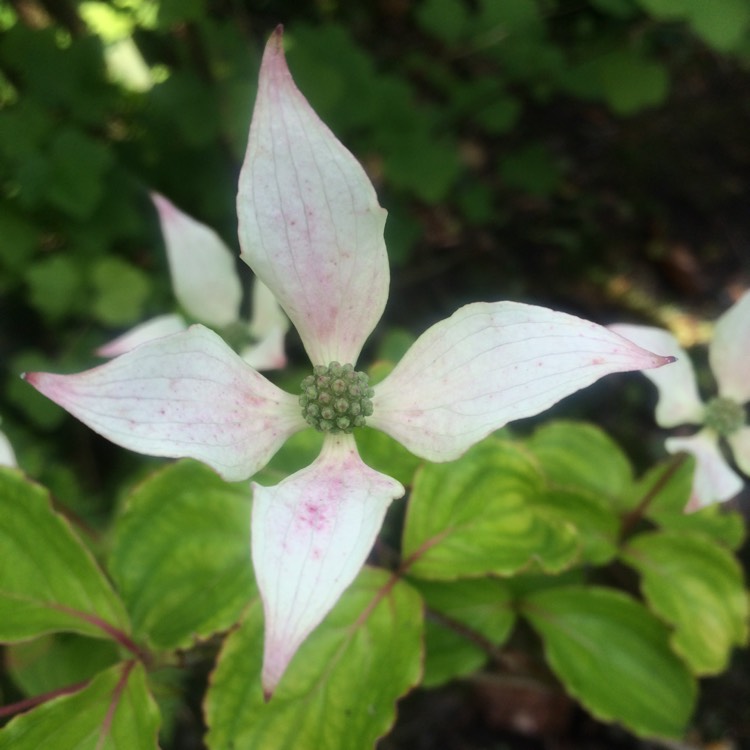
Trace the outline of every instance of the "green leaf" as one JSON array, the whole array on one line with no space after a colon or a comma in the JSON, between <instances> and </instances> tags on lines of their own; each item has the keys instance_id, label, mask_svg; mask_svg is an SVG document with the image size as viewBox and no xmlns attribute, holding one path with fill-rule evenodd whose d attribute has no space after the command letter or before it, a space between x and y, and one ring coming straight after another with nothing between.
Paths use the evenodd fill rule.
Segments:
<instances>
[{"instance_id":1,"label":"green leaf","mask_svg":"<svg viewBox=\"0 0 750 750\"><path fill-rule=\"evenodd\" d=\"M488 650L502 644L510 634L516 619L513 603L514 596L506 582L493 578L482 578L447 583L414 580L413 584L424 598L428 608L425 623L425 674L422 683L424 687L436 686L456 677L472 673L482 666L488 659Z\"/></svg>"},{"instance_id":2,"label":"green leaf","mask_svg":"<svg viewBox=\"0 0 750 750\"><path fill-rule=\"evenodd\" d=\"M158 709L148 692L143 666L134 662L126 662L113 667L97 676L87 687L75 693L50 700L33 710L18 716L0 731L0 750L38 750L43 747L58 750L128 750L156 748L159 719Z\"/></svg>"},{"instance_id":3,"label":"green leaf","mask_svg":"<svg viewBox=\"0 0 750 750\"><path fill-rule=\"evenodd\" d=\"M88 638L72 633L57 633L21 643L5 646L5 665L13 681L28 695L40 695L91 679L99 672L118 662L118 648L114 642Z\"/></svg>"},{"instance_id":4,"label":"green leaf","mask_svg":"<svg viewBox=\"0 0 750 750\"><path fill-rule=\"evenodd\" d=\"M507 186L520 189L537 196L546 196L555 192L561 183L562 175L562 169L554 155L545 145L533 143L522 147L516 151L503 157L500 161L500 173Z\"/></svg>"},{"instance_id":5,"label":"green leaf","mask_svg":"<svg viewBox=\"0 0 750 750\"><path fill-rule=\"evenodd\" d=\"M196 461L184 460L171 465L153 475L134 490L127 500L123 514L115 523L110 569L131 615L134 631L159 648L178 648L190 646L194 640L228 628L238 620L243 609L255 594L250 557L250 505L247 484L232 485L225 482L209 469Z\"/></svg>"},{"instance_id":6,"label":"green leaf","mask_svg":"<svg viewBox=\"0 0 750 750\"><path fill-rule=\"evenodd\" d=\"M442 41L451 44L456 42L465 34L467 26L467 5L460 0L428 0L420 3L416 11L416 19L419 25L424 31Z\"/></svg>"},{"instance_id":7,"label":"green leaf","mask_svg":"<svg viewBox=\"0 0 750 750\"><path fill-rule=\"evenodd\" d=\"M539 461L543 472L551 484L571 488L580 488L618 506L633 482L632 469L627 458L617 444L600 428L587 423L567 421L556 421L539 428L527 442L527 447Z\"/></svg>"},{"instance_id":8,"label":"green leaf","mask_svg":"<svg viewBox=\"0 0 750 750\"><path fill-rule=\"evenodd\" d=\"M10 271L17 272L22 271L32 257L40 241L40 233L38 228L19 213L14 212L10 207L0 204L0 245L0 263Z\"/></svg>"},{"instance_id":9,"label":"green leaf","mask_svg":"<svg viewBox=\"0 0 750 750\"><path fill-rule=\"evenodd\" d=\"M104 174L111 164L112 158L110 151L103 145L97 142L78 130L65 129L55 136L50 147L48 157L51 168L49 179L46 188L46 196L51 204L74 217L84 219L90 217L101 198Z\"/></svg>"},{"instance_id":10,"label":"green leaf","mask_svg":"<svg viewBox=\"0 0 750 750\"><path fill-rule=\"evenodd\" d=\"M721 52L728 52L741 49L750 24L750 5L744 0L715 0L709 5L699 0L690 0L689 5L692 11L691 24L696 34L702 38L705 42Z\"/></svg>"},{"instance_id":11,"label":"green leaf","mask_svg":"<svg viewBox=\"0 0 750 750\"><path fill-rule=\"evenodd\" d=\"M209 729L206 739L209 750L227 750L239 748L262 748L266 750L303 750L318 748L341 750L372 747L378 737L386 733L395 720L395 701L418 681L421 671L422 616L420 596L404 582L396 582L387 571L365 568L329 615L300 648L270 701L264 702L260 682L263 637L261 604L255 601L242 625L227 638L210 682L204 709Z\"/></svg>"},{"instance_id":12,"label":"green leaf","mask_svg":"<svg viewBox=\"0 0 750 750\"><path fill-rule=\"evenodd\" d=\"M561 525L572 524L578 532L581 548L577 563L602 565L613 559L617 555L620 520L611 507L601 496L586 490L553 487L544 490L533 498L534 507L544 514L547 519Z\"/></svg>"},{"instance_id":13,"label":"green leaf","mask_svg":"<svg viewBox=\"0 0 750 750\"><path fill-rule=\"evenodd\" d=\"M707 43L721 52L728 52L739 48L750 25L750 5L744 0L713 0L709 4L703 0L639 0L641 6L658 18L673 19L684 19L690 24L694 32Z\"/></svg>"},{"instance_id":14,"label":"green leaf","mask_svg":"<svg viewBox=\"0 0 750 750\"><path fill-rule=\"evenodd\" d=\"M367 465L396 479L406 486L411 485L416 470L423 462L395 440L381 431L365 428L357 431L356 442L362 458Z\"/></svg>"},{"instance_id":15,"label":"green leaf","mask_svg":"<svg viewBox=\"0 0 750 750\"><path fill-rule=\"evenodd\" d=\"M660 105L666 98L669 88L669 79L667 70L661 63L647 59L627 50L621 50L602 57L598 62L598 72L602 87L602 93L606 102L615 113L622 115L632 114L650 106Z\"/></svg>"},{"instance_id":16,"label":"green leaf","mask_svg":"<svg viewBox=\"0 0 750 750\"><path fill-rule=\"evenodd\" d=\"M742 572L738 562L728 551L702 536L671 532L651 532L632 538L622 553L623 560L638 570L642 576L641 588L650 606L657 615L675 628L671 640L672 648L679 653L697 675L717 674L727 667L732 647L745 645L747 639L748 601L744 589Z\"/></svg>"},{"instance_id":17,"label":"green leaf","mask_svg":"<svg viewBox=\"0 0 750 750\"><path fill-rule=\"evenodd\" d=\"M697 533L710 538L717 543L731 550L736 550L740 548L745 540L746 532L745 523L740 512L730 512L719 504L714 504L690 513L661 513L647 514L663 528L673 531Z\"/></svg>"},{"instance_id":18,"label":"green leaf","mask_svg":"<svg viewBox=\"0 0 750 750\"><path fill-rule=\"evenodd\" d=\"M459 161L457 145L447 137L437 135L425 127L413 127L408 132L394 130L386 137L382 136L385 142L383 166L384 172L394 187L411 191L419 198L427 203L433 204L442 200L461 173L462 167Z\"/></svg>"},{"instance_id":19,"label":"green leaf","mask_svg":"<svg viewBox=\"0 0 750 750\"><path fill-rule=\"evenodd\" d=\"M681 735L690 716L696 695L696 685L686 667L669 649L667 629L641 605L624 594L603 588L571 586L544 590L530 595L521 604L521 612L542 637L549 664L570 693L598 718L609 721L619 721L641 736L677 737Z\"/></svg>"},{"instance_id":20,"label":"green leaf","mask_svg":"<svg viewBox=\"0 0 750 750\"><path fill-rule=\"evenodd\" d=\"M663 529L701 534L730 549L737 550L745 539L745 525L740 513L730 512L719 504L713 504L693 512L685 513L691 495L695 462L694 457L684 454L668 459L651 468L632 488L630 505L636 507L645 499L650 499L644 515Z\"/></svg>"},{"instance_id":21,"label":"green leaf","mask_svg":"<svg viewBox=\"0 0 750 750\"><path fill-rule=\"evenodd\" d=\"M627 507L634 508L647 501L646 512L649 518L656 519L665 514L669 515L676 514L683 515L691 495L695 465L694 457L686 456L672 457L661 462L652 467L629 489L626 503Z\"/></svg>"},{"instance_id":22,"label":"green leaf","mask_svg":"<svg viewBox=\"0 0 750 750\"><path fill-rule=\"evenodd\" d=\"M35 309L52 319L57 319L71 312L79 303L82 284L79 268L76 264L75 259L68 256L55 255L31 265L25 275L29 286L30 300Z\"/></svg>"},{"instance_id":23,"label":"green leaf","mask_svg":"<svg viewBox=\"0 0 750 750\"><path fill-rule=\"evenodd\" d=\"M161 0L158 7L158 23L160 28L167 29L180 23L199 21L205 13L204 0Z\"/></svg>"},{"instance_id":24,"label":"green leaf","mask_svg":"<svg viewBox=\"0 0 750 750\"><path fill-rule=\"evenodd\" d=\"M93 311L99 321L107 325L115 326L134 322L142 315L144 304L150 290L150 283L148 277L143 271L128 263L115 257L104 257L97 261L92 270L92 279L95 290L95 296L93 300Z\"/></svg>"},{"instance_id":25,"label":"green leaf","mask_svg":"<svg viewBox=\"0 0 750 750\"><path fill-rule=\"evenodd\" d=\"M129 626L123 606L89 552L77 537L66 520L52 510L47 492L43 488L28 481L17 471L0 468L0 579L0 641L11 642L57 631L75 632L99 638L111 637L111 628L127 631Z\"/></svg>"},{"instance_id":26,"label":"green leaf","mask_svg":"<svg viewBox=\"0 0 750 750\"><path fill-rule=\"evenodd\" d=\"M207 146L219 133L219 113L221 109L216 99L216 92L197 76L184 71L176 71L171 74L169 78L149 91L149 102L150 114L156 121L151 127L157 129L165 129L184 146L197 148Z\"/></svg>"},{"instance_id":27,"label":"green leaf","mask_svg":"<svg viewBox=\"0 0 750 750\"><path fill-rule=\"evenodd\" d=\"M635 4L635 0L591 0L592 6L599 11L618 19L631 19L638 13L638 9Z\"/></svg>"},{"instance_id":28,"label":"green leaf","mask_svg":"<svg viewBox=\"0 0 750 750\"><path fill-rule=\"evenodd\" d=\"M252 477L253 481L263 485L276 484L297 471L309 465L316 459L320 452L323 440L322 433L312 429L304 429L291 437L272 458L267 465ZM300 384L298 379L296 385Z\"/></svg>"},{"instance_id":29,"label":"green leaf","mask_svg":"<svg viewBox=\"0 0 750 750\"><path fill-rule=\"evenodd\" d=\"M533 506L532 499L543 490L543 480L536 463L523 449L508 441L490 437L473 448L457 461L443 464L428 464L417 473L407 513L403 537L403 558L409 561L409 574L421 578L444 580L493 574L509 575L534 563L546 571L559 571L572 562L578 551L578 537L571 525L554 522Z\"/></svg>"}]
</instances>

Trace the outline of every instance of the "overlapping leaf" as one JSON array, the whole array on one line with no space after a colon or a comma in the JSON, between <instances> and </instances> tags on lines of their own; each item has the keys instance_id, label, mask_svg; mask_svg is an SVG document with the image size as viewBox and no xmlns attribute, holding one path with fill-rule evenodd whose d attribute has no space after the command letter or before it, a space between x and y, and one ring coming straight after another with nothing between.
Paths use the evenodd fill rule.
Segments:
<instances>
[{"instance_id":1,"label":"overlapping leaf","mask_svg":"<svg viewBox=\"0 0 750 750\"><path fill-rule=\"evenodd\" d=\"M416 476L403 535L403 556L409 563L409 574L425 579L442 580L497 574L507 575L532 565L547 571L559 571L572 563L578 553L579 541L574 527L550 518L531 502L543 489L544 481L536 463L525 451L509 441L489 438L473 448L458 460L450 463L426 465Z\"/></svg>"}]
</instances>

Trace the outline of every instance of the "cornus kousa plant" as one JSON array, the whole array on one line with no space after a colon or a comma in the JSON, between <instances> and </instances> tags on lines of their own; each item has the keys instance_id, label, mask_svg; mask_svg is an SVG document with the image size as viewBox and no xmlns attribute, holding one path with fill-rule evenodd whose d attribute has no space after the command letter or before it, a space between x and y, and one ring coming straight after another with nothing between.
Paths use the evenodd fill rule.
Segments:
<instances>
[{"instance_id":1,"label":"cornus kousa plant","mask_svg":"<svg viewBox=\"0 0 750 750\"><path fill-rule=\"evenodd\" d=\"M725 441L731 450L735 463L743 473L750 475L750 433L745 405L750 401L750 292L746 292L716 323L709 347L709 362L719 393L704 403L699 394L695 373L688 356L674 336L663 329L626 324L611 326L612 330L645 347L676 358L677 362L669 368L644 373L658 388L658 399L655 416L659 426L670 428L685 425L699 425L702 429L688 437L670 437L664 442L669 453L686 452L695 456L696 464L690 510L727 500L738 494L744 485L742 478L733 469L722 453L721 442Z\"/></svg>"},{"instance_id":2,"label":"cornus kousa plant","mask_svg":"<svg viewBox=\"0 0 750 750\"><path fill-rule=\"evenodd\" d=\"M247 363L260 370L282 368L286 364L284 337L288 329L288 321L270 290L255 277L252 290L252 315L250 321L241 320L242 286L231 251L214 231L181 211L162 195L152 193L152 199L157 211L167 252L170 275L175 296L181 306L191 318L226 333L232 339L238 339L239 354ZM99 348L97 353L105 357L117 356L147 341L184 330L189 326L182 315L174 313L158 316L139 325Z\"/></svg>"},{"instance_id":3,"label":"cornus kousa plant","mask_svg":"<svg viewBox=\"0 0 750 750\"><path fill-rule=\"evenodd\" d=\"M515 302L471 303L423 333L386 378L373 387L357 364L360 351L382 315L388 293L389 273L383 232L386 216L362 167L315 114L294 83L286 65L280 28L272 35L265 51L237 200L241 256L273 294L298 331L313 367L295 394L282 391L236 355L217 334L201 326L145 343L101 366L73 376L36 372L25 375L30 384L112 442L147 455L198 458L229 481L244 480L258 472L290 437L308 426L325 434L319 456L308 466L273 486L252 484L251 549L265 620L262 687L270 698L299 646L328 613L357 574L371 550L389 504L406 491L400 482L362 462L354 434L364 424L386 433L427 462L450 462L509 421L536 414L608 373L661 367L673 357L653 354L608 329L563 313Z\"/></svg>"}]
</instances>

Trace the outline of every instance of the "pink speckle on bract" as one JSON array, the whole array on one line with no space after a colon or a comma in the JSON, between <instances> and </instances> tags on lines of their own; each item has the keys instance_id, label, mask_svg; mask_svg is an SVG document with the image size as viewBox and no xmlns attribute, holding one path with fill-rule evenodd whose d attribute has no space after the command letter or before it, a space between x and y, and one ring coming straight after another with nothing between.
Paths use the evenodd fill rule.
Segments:
<instances>
[{"instance_id":1,"label":"pink speckle on bract","mask_svg":"<svg viewBox=\"0 0 750 750\"><path fill-rule=\"evenodd\" d=\"M309 500L302 505L300 515L298 519L301 523L308 527L312 530L318 532L325 528L328 523L328 515L326 507L324 503Z\"/></svg>"}]
</instances>

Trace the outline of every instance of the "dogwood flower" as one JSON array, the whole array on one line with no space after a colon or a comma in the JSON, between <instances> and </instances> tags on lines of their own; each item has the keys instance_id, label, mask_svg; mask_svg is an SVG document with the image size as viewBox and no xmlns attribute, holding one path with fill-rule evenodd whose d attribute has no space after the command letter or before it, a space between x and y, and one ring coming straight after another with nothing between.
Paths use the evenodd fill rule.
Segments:
<instances>
[{"instance_id":1,"label":"dogwood flower","mask_svg":"<svg viewBox=\"0 0 750 750\"><path fill-rule=\"evenodd\" d=\"M660 426L667 428L688 424L703 426L698 432L688 437L671 437L666 440L665 447L669 453L688 452L695 457L696 463L691 500L687 509L694 509L732 498L743 488L743 480L730 466L722 453L720 442L725 439L741 471L750 476L750 430L744 405L750 402L750 290L716 321L709 349L709 363L718 387L718 395L704 403L699 396L694 370L686 353L673 335L662 329L644 326L620 324L609 327L634 342L651 350L677 357L677 362L670 367L643 373L657 386L658 396L655 417Z\"/></svg>"},{"instance_id":2,"label":"dogwood flower","mask_svg":"<svg viewBox=\"0 0 750 750\"><path fill-rule=\"evenodd\" d=\"M241 345L240 356L256 369L263 370L282 368L286 363L284 339L289 323L269 289L255 277L253 282L252 299L252 315L249 324L240 320L242 289L232 253L215 231L181 211L163 196L153 193L152 198L158 214L165 243L174 294L183 309L196 320L219 330L237 329L240 336L254 342ZM184 330L189 326L180 314L165 314L144 322L99 348L96 353L105 357L117 356L145 342Z\"/></svg>"},{"instance_id":3,"label":"dogwood flower","mask_svg":"<svg viewBox=\"0 0 750 750\"><path fill-rule=\"evenodd\" d=\"M431 461L450 461L509 421L533 415L609 373L661 366L671 359L654 355L607 329L567 314L515 302L469 304L425 332L386 378L371 389L366 373L354 369L361 349L382 315L388 294L389 272L383 233L386 216L362 167L320 120L295 85L284 59L280 27L271 37L264 54L246 156L239 180L238 205L241 257L269 287L297 329L314 368L296 396L282 391L241 360L216 334L201 326L143 345L100 367L71 376L31 372L25 379L103 436L127 448L152 455L199 458L229 480L243 480L258 471L290 436L309 425L325 434L321 453L313 463L274 486L253 485L251 554L266 617L262 685L269 697L301 643L330 610L364 563L392 500L405 494L401 483L368 467L360 458L353 432L365 422L397 439L417 455Z\"/></svg>"}]
</instances>

